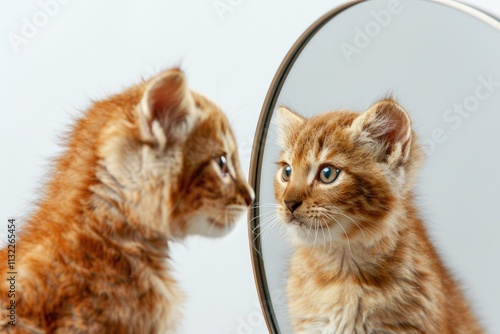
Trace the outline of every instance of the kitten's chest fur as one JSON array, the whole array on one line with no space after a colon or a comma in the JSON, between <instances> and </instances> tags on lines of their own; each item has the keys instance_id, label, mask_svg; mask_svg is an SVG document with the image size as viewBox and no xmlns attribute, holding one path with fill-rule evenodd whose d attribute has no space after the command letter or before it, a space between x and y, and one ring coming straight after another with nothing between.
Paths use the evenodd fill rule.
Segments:
<instances>
[{"instance_id":1,"label":"kitten's chest fur","mask_svg":"<svg viewBox=\"0 0 500 334\"><path fill-rule=\"evenodd\" d=\"M456 285L440 262L425 234L420 232L421 224L418 220L391 236L392 244L385 240L379 247L360 249L361 245L351 244L351 248L340 248L328 253L320 247L314 250L298 247L292 258L288 286L289 308L297 333L310 334L354 333L359 334L392 333L482 333L465 300Z\"/></svg>"},{"instance_id":2,"label":"kitten's chest fur","mask_svg":"<svg viewBox=\"0 0 500 334\"><path fill-rule=\"evenodd\" d=\"M326 289L322 289L317 286L314 289L311 284L299 294L297 294L298 290L294 287L295 293L289 293L290 299L294 298L290 303L290 310L294 316L295 326L300 329L295 332L298 334L330 334L334 333L349 334L374 334L379 327L380 321L380 311L377 309L381 306L384 296L380 293L365 293L364 288L354 284L334 284ZM317 291L316 301L322 300L311 308L311 300L310 296L304 296L314 290ZM420 331L408 332L411 333L421 333ZM292 288L293 284L292 282L288 288ZM380 333L392 333L381 331ZM384 311L389 311L389 307Z\"/></svg>"},{"instance_id":3,"label":"kitten's chest fur","mask_svg":"<svg viewBox=\"0 0 500 334\"><path fill-rule=\"evenodd\" d=\"M322 296L315 296L318 298L329 300L329 303L318 303L312 308L305 306L310 302L309 298L301 298L301 294L290 293L291 300L290 309L295 315L296 327L301 329L296 333L309 334L352 333L366 333L362 330L365 321L361 307L360 298L362 293L358 287L347 287L339 285L329 288L329 291L323 291Z\"/></svg>"},{"instance_id":4,"label":"kitten's chest fur","mask_svg":"<svg viewBox=\"0 0 500 334\"><path fill-rule=\"evenodd\" d=\"M332 277L327 273L311 273L313 269L303 262L302 254L295 252L288 286L289 306L297 333L306 334L356 333L361 334L369 333L368 329L370 325L366 304L373 304L368 299L375 297L366 294L363 287L350 281L336 282L329 282Z\"/></svg>"}]
</instances>

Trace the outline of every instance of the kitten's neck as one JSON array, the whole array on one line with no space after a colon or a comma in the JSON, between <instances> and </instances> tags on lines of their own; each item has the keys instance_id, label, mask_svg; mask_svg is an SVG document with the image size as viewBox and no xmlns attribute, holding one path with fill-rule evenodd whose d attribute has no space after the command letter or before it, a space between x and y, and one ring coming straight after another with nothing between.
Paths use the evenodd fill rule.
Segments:
<instances>
[{"instance_id":1,"label":"kitten's neck","mask_svg":"<svg viewBox=\"0 0 500 334\"><path fill-rule=\"evenodd\" d=\"M155 267L160 268L168 257L168 241L166 233L159 232L140 222L141 217L137 217L128 213L126 199L120 195L119 185L109 182L103 183L99 174L95 175L95 169L84 169L87 173L75 173L74 169L69 168L59 172L48 186L48 190L53 196L46 196L47 200L40 203L39 208L26 227L29 233L42 236L51 233L70 249L74 248L84 252L93 253L103 248L109 248L112 253L125 255L129 260L146 262ZM89 162L82 157L76 157L72 164L82 166ZM48 224L39 224L44 221Z\"/></svg>"},{"instance_id":2,"label":"kitten's neck","mask_svg":"<svg viewBox=\"0 0 500 334\"><path fill-rule=\"evenodd\" d=\"M146 247L151 253L161 257L167 257L168 243L168 233L156 230L141 221L143 218L133 214L128 208L129 204L120 192L115 181L113 183L105 182L101 178L101 183L89 188L92 192L87 203L85 204L85 218L89 221L89 225L94 229L96 233L113 242L135 244L141 248Z\"/></svg>"},{"instance_id":3,"label":"kitten's neck","mask_svg":"<svg viewBox=\"0 0 500 334\"><path fill-rule=\"evenodd\" d=\"M118 216L114 214L111 216L108 211L106 214L97 213L93 210L84 216L88 226L85 230L85 236L100 243L122 255L131 263L141 263L160 272L164 272L169 253L168 240L164 234L136 224L132 224L122 215Z\"/></svg>"}]
</instances>

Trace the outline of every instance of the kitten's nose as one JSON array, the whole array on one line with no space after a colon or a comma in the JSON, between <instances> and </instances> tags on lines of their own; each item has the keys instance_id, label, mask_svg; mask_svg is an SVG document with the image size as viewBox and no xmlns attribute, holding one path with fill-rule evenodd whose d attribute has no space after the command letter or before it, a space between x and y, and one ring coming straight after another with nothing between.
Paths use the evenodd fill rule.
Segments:
<instances>
[{"instance_id":1,"label":"kitten's nose","mask_svg":"<svg viewBox=\"0 0 500 334\"><path fill-rule=\"evenodd\" d=\"M302 201L285 201L285 204L291 213L293 213L302 203Z\"/></svg>"},{"instance_id":2,"label":"kitten's nose","mask_svg":"<svg viewBox=\"0 0 500 334\"><path fill-rule=\"evenodd\" d=\"M253 203L255 197L253 189L252 189L249 187L243 190L243 195L246 205L249 206Z\"/></svg>"}]
</instances>

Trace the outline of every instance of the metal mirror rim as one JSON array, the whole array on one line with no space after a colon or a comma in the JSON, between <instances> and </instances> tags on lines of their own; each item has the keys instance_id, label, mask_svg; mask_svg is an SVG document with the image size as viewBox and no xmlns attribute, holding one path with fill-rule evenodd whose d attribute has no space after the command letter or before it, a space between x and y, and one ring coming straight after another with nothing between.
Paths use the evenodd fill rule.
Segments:
<instances>
[{"instance_id":1,"label":"metal mirror rim","mask_svg":"<svg viewBox=\"0 0 500 334\"><path fill-rule=\"evenodd\" d=\"M255 192L255 203L259 203L260 181L262 166L262 160L269 126L277 100L287 76L301 52L318 31L333 18L345 10L356 5L371 0L355 0L337 7L328 12L315 21L298 39L293 45L286 55L279 67L271 83L262 107L255 133L250 164L249 181ZM269 333L274 334L280 332L268 289L262 253L262 246L260 232L259 206L255 204L249 211L248 217L249 239L254 277L261 306ZM493 15L477 8L451 0L422 0L442 4L460 10L481 20L495 27L500 30L500 19Z\"/></svg>"}]
</instances>

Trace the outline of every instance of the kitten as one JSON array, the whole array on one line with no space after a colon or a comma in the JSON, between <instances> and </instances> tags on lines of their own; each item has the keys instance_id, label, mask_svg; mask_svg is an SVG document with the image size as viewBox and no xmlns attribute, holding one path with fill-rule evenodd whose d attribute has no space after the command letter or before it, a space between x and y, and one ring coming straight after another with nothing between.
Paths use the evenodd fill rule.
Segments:
<instances>
[{"instance_id":1,"label":"kitten","mask_svg":"<svg viewBox=\"0 0 500 334\"><path fill-rule=\"evenodd\" d=\"M483 332L457 285L440 259L429 238L413 202L412 189L423 155L412 130L409 115L392 99L388 98L378 102L362 114L348 111L330 112L307 119L283 107L278 110L282 151L275 181L275 195L278 202L278 213L284 222L296 248L292 256L287 289L291 319L296 333L359 333L460 333L467 334Z\"/></svg>"},{"instance_id":2,"label":"kitten","mask_svg":"<svg viewBox=\"0 0 500 334\"><path fill-rule=\"evenodd\" d=\"M227 233L253 200L253 193L240 168L236 144L228 121L218 106L201 95L189 90L184 74L179 69L172 69L106 100L95 103L85 115L77 121L68 139L66 152L58 159L50 182L36 212L25 224L16 244L16 326L8 325L4 314L0 321L0 333L177 333L183 296L172 276L168 263L170 239L181 239L190 234L221 236ZM8 307L6 279L0 282L2 310ZM6 277L7 255L4 248L0 253L1 277Z\"/></svg>"}]
</instances>

